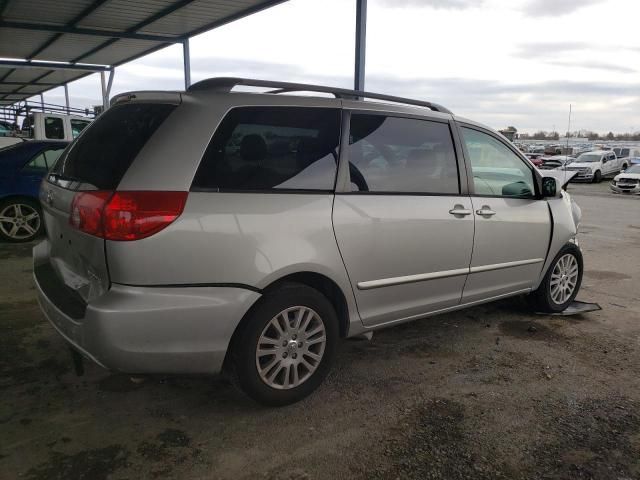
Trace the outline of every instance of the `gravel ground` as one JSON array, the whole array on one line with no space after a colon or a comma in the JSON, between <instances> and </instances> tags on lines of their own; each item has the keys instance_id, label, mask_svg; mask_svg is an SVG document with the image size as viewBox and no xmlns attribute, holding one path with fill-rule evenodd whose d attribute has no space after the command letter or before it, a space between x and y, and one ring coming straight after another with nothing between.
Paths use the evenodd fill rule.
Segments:
<instances>
[{"instance_id":1,"label":"gravel ground","mask_svg":"<svg viewBox=\"0 0 640 480\"><path fill-rule=\"evenodd\" d=\"M586 267L580 299L600 303L604 310L569 318L531 315L518 298L378 331L371 341L347 341L341 346L335 369L319 392L301 403L281 409L264 409L249 401L221 379L153 377L137 383L89 364L84 378L75 376L64 344L38 310L31 278L30 245L0 244L0 478L46 479L205 478L261 479L388 478L443 479L640 479L640 198L610 195L607 184L570 186L570 190L583 209L582 242Z\"/></svg>"}]
</instances>

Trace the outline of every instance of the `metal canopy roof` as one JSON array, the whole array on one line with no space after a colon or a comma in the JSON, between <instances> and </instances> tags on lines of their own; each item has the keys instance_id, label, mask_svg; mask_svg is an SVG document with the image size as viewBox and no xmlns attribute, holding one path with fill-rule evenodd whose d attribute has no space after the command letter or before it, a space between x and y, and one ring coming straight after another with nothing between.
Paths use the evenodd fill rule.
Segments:
<instances>
[{"instance_id":1,"label":"metal canopy roof","mask_svg":"<svg viewBox=\"0 0 640 480\"><path fill-rule=\"evenodd\" d=\"M181 43L190 37L204 32L285 1L281 0L58 0L0 0L0 58L17 59L13 61L0 61L0 105L8 105L78 79L96 71L103 71L123 64L175 43ZM44 64L39 62L65 62L60 64Z\"/></svg>"}]
</instances>

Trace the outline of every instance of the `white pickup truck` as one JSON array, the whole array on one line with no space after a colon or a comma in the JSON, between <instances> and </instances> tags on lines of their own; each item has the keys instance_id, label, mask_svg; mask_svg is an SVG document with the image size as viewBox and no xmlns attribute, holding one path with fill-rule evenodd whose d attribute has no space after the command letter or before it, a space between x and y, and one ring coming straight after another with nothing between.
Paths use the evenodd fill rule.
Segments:
<instances>
[{"instance_id":1,"label":"white pickup truck","mask_svg":"<svg viewBox=\"0 0 640 480\"><path fill-rule=\"evenodd\" d=\"M569 171L575 171L578 173L573 177L572 181L586 181L595 183L599 183L604 177L609 177L617 175L621 169L628 167L628 160L618 158L613 151L598 150L581 154L571 163L565 169Z\"/></svg>"},{"instance_id":2,"label":"white pickup truck","mask_svg":"<svg viewBox=\"0 0 640 480\"><path fill-rule=\"evenodd\" d=\"M91 123L92 119L87 117L72 115L53 113L33 112L26 116L23 121L21 130L7 132L7 122L2 122L4 127L0 133L0 148L24 141L33 140L65 140L70 141L77 137L84 128Z\"/></svg>"}]
</instances>

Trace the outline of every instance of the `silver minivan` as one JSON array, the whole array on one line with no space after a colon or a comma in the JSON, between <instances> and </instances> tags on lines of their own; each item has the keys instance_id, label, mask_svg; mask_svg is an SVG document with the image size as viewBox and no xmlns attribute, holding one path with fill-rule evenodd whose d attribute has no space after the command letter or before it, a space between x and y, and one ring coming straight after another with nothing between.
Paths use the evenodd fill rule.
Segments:
<instances>
[{"instance_id":1,"label":"silver minivan","mask_svg":"<svg viewBox=\"0 0 640 480\"><path fill-rule=\"evenodd\" d=\"M342 89L246 79L219 78L200 81L184 92L135 92L114 97L112 105L67 148L41 185L41 199L48 238L34 248L34 272L40 304L47 318L76 352L106 368L132 374L229 374L249 396L267 405L284 405L301 399L317 388L329 371L339 339L365 335L377 329L510 296L527 294L535 310L560 312L572 302L580 287L583 265L576 239L580 215L556 172L538 172L509 141L491 129L456 116L438 104Z\"/></svg>"}]
</instances>

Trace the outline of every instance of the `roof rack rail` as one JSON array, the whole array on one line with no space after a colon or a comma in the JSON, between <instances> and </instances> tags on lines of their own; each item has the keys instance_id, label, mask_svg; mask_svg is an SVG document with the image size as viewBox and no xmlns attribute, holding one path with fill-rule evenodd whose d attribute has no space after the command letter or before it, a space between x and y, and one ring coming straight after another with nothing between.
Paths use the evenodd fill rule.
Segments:
<instances>
[{"instance_id":1,"label":"roof rack rail","mask_svg":"<svg viewBox=\"0 0 640 480\"><path fill-rule=\"evenodd\" d=\"M267 93L311 92L317 92L333 94L337 98L346 98L350 99L367 98L386 101L394 103L425 107L437 112L452 114L450 110L438 104L430 102L410 99L406 98L362 91L315 85L264 80L229 77L217 77L203 80L195 83L188 88L187 91L202 91L207 90L211 91L228 92L238 85L247 86L271 88L275 89Z\"/></svg>"}]
</instances>

